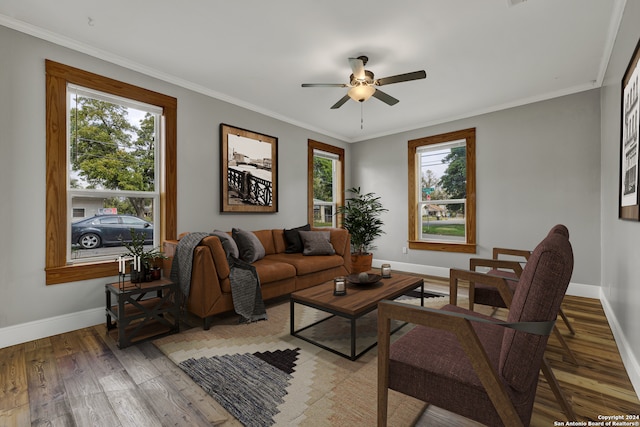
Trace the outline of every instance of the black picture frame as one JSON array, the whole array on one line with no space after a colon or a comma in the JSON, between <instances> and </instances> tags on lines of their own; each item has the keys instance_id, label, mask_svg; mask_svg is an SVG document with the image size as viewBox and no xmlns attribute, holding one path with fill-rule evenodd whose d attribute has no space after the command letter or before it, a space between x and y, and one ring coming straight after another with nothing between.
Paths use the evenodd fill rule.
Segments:
<instances>
[{"instance_id":1,"label":"black picture frame","mask_svg":"<svg viewBox=\"0 0 640 427\"><path fill-rule=\"evenodd\" d=\"M640 109L638 93L640 81L640 40L639 40L623 77L621 87L620 165L619 198L619 219L639 221L640 217L639 193L640 189L638 177L639 166L638 162L640 127Z\"/></svg>"},{"instance_id":2,"label":"black picture frame","mask_svg":"<svg viewBox=\"0 0 640 427\"><path fill-rule=\"evenodd\" d=\"M249 213L273 213L278 212L278 191L277 168L278 138L222 123L220 127L220 134L221 148L220 155L221 167L220 212Z\"/></svg>"}]
</instances>

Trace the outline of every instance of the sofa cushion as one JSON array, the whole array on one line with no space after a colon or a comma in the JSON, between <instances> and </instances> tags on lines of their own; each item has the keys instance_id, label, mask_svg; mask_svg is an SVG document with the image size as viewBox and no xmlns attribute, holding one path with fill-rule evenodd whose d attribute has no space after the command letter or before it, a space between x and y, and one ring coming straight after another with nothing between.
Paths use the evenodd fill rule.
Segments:
<instances>
[{"instance_id":1,"label":"sofa cushion","mask_svg":"<svg viewBox=\"0 0 640 427\"><path fill-rule=\"evenodd\" d=\"M269 255L265 257L265 261L275 261L292 265L295 269L297 277L321 271L330 269L344 265L344 258L338 255L322 256L305 256L301 253L295 254L281 254Z\"/></svg>"},{"instance_id":2,"label":"sofa cushion","mask_svg":"<svg viewBox=\"0 0 640 427\"><path fill-rule=\"evenodd\" d=\"M239 254L239 258L244 261L249 263L253 263L258 260L262 259L265 255L265 248L255 234L251 232L236 228L232 228L232 236L238 246Z\"/></svg>"},{"instance_id":3,"label":"sofa cushion","mask_svg":"<svg viewBox=\"0 0 640 427\"><path fill-rule=\"evenodd\" d=\"M296 275L296 269L290 264L269 260L267 255L267 257L257 261L252 264L256 269L260 282L261 287L269 284L288 279L293 279ZM231 293L231 288L229 278L220 281L220 286L223 293Z\"/></svg>"},{"instance_id":4,"label":"sofa cushion","mask_svg":"<svg viewBox=\"0 0 640 427\"><path fill-rule=\"evenodd\" d=\"M258 239L264 247L266 255L272 254L276 252L273 234L273 229L265 229L263 230L254 230L253 233Z\"/></svg>"},{"instance_id":5,"label":"sofa cushion","mask_svg":"<svg viewBox=\"0 0 640 427\"><path fill-rule=\"evenodd\" d=\"M218 230L214 230L211 234L218 237L228 258L229 254L235 258L239 258L239 250L237 245L234 239L226 232Z\"/></svg>"},{"instance_id":6,"label":"sofa cushion","mask_svg":"<svg viewBox=\"0 0 640 427\"><path fill-rule=\"evenodd\" d=\"M280 262L276 262L265 257L265 258L257 261L253 264L260 279L261 286L270 283L286 279L293 278L296 276L296 270L292 265Z\"/></svg>"},{"instance_id":7,"label":"sofa cushion","mask_svg":"<svg viewBox=\"0 0 640 427\"><path fill-rule=\"evenodd\" d=\"M330 241L330 231L298 231L303 244L303 255L335 255L335 250Z\"/></svg>"},{"instance_id":8,"label":"sofa cushion","mask_svg":"<svg viewBox=\"0 0 640 427\"><path fill-rule=\"evenodd\" d=\"M299 233L301 231L311 231L310 223L302 226L290 229L285 229L283 230L286 243L285 253L301 253L304 249L302 240Z\"/></svg>"}]
</instances>

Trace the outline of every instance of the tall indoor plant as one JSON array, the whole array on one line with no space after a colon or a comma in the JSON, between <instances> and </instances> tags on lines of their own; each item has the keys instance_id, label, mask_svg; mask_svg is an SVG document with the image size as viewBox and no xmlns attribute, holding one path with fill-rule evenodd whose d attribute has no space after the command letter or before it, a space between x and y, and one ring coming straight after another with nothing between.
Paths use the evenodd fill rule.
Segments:
<instances>
[{"instance_id":1,"label":"tall indoor plant","mask_svg":"<svg viewBox=\"0 0 640 427\"><path fill-rule=\"evenodd\" d=\"M352 253L352 273L357 273L369 270L371 266L373 254L369 252L373 247L371 242L385 232L382 230L383 222L380 218L380 214L389 210L383 208L380 198L373 193L361 194L360 187L347 189L348 192L353 193L353 197L346 199L345 205L338 207L337 213L342 216L342 225L350 234Z\"/></svg>"}]
</instances>

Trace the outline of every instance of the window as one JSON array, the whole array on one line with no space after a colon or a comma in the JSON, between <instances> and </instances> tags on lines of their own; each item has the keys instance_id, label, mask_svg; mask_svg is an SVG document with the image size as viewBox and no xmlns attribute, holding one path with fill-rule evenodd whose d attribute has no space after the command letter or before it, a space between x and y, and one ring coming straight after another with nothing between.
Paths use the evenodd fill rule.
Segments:
<instances>
[{"instance_id":1,"label":"window","mask_svg":"<svg viewBox=\"0 0 640 427\"><path fill-rule=\"evenodd\" d=\"M144 234L149 243L147 249L158 245L159 223L155 217L160 197L159 187L160 175L156 160L161 158L160 146L155 142L163 140L160 129L162 113L161 108L70 84L67 87L68 102L67 169L67 196L73 211L81 208L88 219L77 221L73 215L68 219L67 260L72 263L109 260L122 253L122 243L132 239L132 230L137 234Z\"/></svg>"},{"instance_id":2,"label":"window","mask_svg":"<svg viewBox=\"0 0 640 427\"><path fill-rule=\"evenodd\" d=\"M408 146L409 192L409 247L413 249L433 250L470 253L476 253L475 226L475 128L458 131L409 141Z\"/></svg>"},{"instance_id":3,"label":"window","mask_svg":"<svg viewBox=\"0 0 640 427\"><path fill-rule=\"evenodd\" d=\"M80 255L80 244L74 240L72 222L77 223L80 216L89 222L95 214L106 215L97 227L104 227L104 234L85 235L84 248L101 247L105 243L117 245L122 242L122 229L138 228L154 235L148 244L162 245L163 240L176 238L176 122L177 102L174 98L47 60L46 65L47 198L46 211L46 284L54 284L117 275L117 266L114 254L94 252L85 257ZM139 130L134 129L129 122L121 122L118 137L110 139L99 133L114 131L115 125L107 130L89 122L89 111L99 105L102 111L111 111L110 119L116 121L129 114L138 116ZM128 169L130 181L122 177L116 178L119 167ZM143 140L147 145L148 156L141 156ZM151 170L152 179L145 179L145 173ZM131 220L123 214L134 214ZM122 158L129 158L128 162L121 163Z\"/></svg>"},{"instance_id":4,"label":"window","mask_svg":"<svg viewBox=\"0 0 640 427\"><path fill-rule=\"evenodd\" d=\"M344 149L315 141L309 139L308 144L308 222L314 227L338 227L336 213L337 207L344 204Z\"/></svg>"}]
</instances>

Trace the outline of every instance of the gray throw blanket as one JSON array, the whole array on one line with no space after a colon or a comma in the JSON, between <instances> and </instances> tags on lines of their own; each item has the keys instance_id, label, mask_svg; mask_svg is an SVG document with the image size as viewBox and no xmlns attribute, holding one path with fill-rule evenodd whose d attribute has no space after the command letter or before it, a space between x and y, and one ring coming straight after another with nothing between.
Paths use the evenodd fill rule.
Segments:
<instances>
[{"instance_id":1,"label":"gray throw blanket","mask_svg":"<svg viewBox=\"0 0 640 427\"><path fill-rule=\"evenodd\" d=\"M227 259L230 267L230 283L235 312L240 316L240 323L246 323L267 319L266 311L262 297L259 279L255 267L243 261L228 255ZM196 233L190 233L182 237L178 243L172 264L170 279L178 284L186 300L189 295L191 281L193 258L193 253L195 249L204 238L211 235L210 233L200 232Z\"/></svg>"},{"instance_id":2,"label":"gray throw blanket","mask_svg":"<svg viewBox=\"0 0 640 427\"><path fill-rule=\"evenodd\" d=\"M233 302L235 312L240 316L239 323L249 323L260 320L266 320L267 316L265 306L262 297L260 284L258 275L254 266L244 261L229 255L227 259L229 263L230 271L230 283Z\"/></svg>"}]
</instances>

